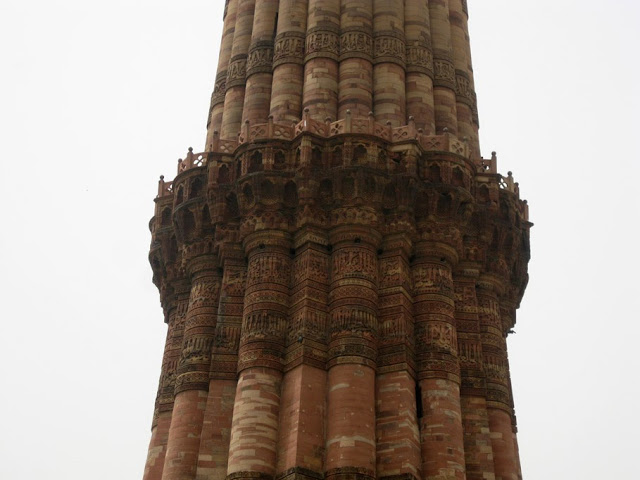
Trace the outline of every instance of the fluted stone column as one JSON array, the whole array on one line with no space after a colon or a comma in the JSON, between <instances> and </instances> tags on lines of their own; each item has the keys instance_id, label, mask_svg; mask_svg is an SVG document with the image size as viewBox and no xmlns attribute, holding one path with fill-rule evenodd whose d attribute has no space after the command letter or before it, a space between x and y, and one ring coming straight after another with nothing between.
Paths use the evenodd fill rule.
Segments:
<instances>
[{"instance_id":1,"label":"fluted stone column","mask_svg":"<svg viewBox=\"0 0 640 480\"><path fill-rule=\"evenodd\" d=\"M161 480L162 474L166 452L166 447L168 440L171 421L171 412L159 412L152 429L152 436L150 442L147 459L144 472L143 480Z\"/></svg>"},{"instance_id":2,"label":"fluted stone column","mask_svg":"<svg viewBox=\"0 0 640 480\"><path fill-rule=\"evenodd\" d=\"M299 121L302 114L302 105L304 66L304 52L307 28L308 0L280 0L280 11L284 13L278 16L277 34L275 40L273 69L273 82L270 112L276 122L290 123Z\"/></svg>"},{"instance_id":3,"label":"fluted stone column","mask_svg":"<svg viewBox=\"0 0 640 480\"><path fill-rule=\"evenodd\" d=\"M226 89L221 131L221 138L235 140L240 132L241 128L244 100L246 91L245 87L247 70L247 61L251 40L256 0L238 0L236 19L231 56L227 73Z\"/></svg>"},{"instance_id":4,"label":"fluted stone column","mask_svg":"<svg viewBox=\"0 0 640 480\"><path fill-rule=\"evenodd\" d=\"M436 133L441 134L446 127L451 134L457 134L457 119L455 85L455 71L451 38L450 14L449 5L450 0L429 0L429 8L431 24L431 31L434 59L434 97Z\"/></svg>"},{"instance_id":5,"label":"fluted stone column","mask_svg":"<svg viewBox=\"0 0 640 480\"><path fill-rule=\"evenodd\" d=\"M406 52L404 26L404 0L373 0L373 40L374 46L373 65L373 111L377 121L383 123L391 122L392 127L398 127L407 124L406 111L405 72L406 58Z\"/></svg>"},{"instance_id":6,"label":"fluted stone column","mask_svg":"<svg viewBox=\"0 0 640 480\"><path fill-rule=\"evenodd\" d=\"M466 471L467 480L495 480L493 456L486 397L486 381L483 367L482 344L475 285L479 275L479 268L473 263L459 265L454 280L456 299L456 317L462 381L461 390L462 419L465 434L464 440Z\"/></svg>"},{"instance_id":7,"label":"fluted stone column","mask_svg":"<svg viewBox=\"0 0 640 480\"><path fill-rule=\"evenodd\" d=\"M422 129L426 135L435 135L435 130L433 79L434 75L430 20L428 2L405 1L405 10L406 64L406 88L407 116L413 116L417 128Z\"/></svg>"},{"instance_id":8,"label":"fluted stone column","mask_svg":"<svg viewBox=\"0 0 640 480\"><path fill-rule=\"evenodd\" d=\"M341 0L339 85L338 102L338 118L344 119L348 110L356 117L366 117L373 108L373 67L372 63L373 43L372 21L373 11L371 0Z\"/></svg>"},{"instance_id":9,"label":"fluted stone column","mask_svg":"<svg viewBox=\"0 0 640 480\"><path fill-rule=\"evenodd\" d=\"M227 72L232 50L238 0L227 0L225 7L224 21L216 79L214 89L212 95L207 128L207 134L205 150L210 151L212 147L214 132L220 132L223 117L227 78Z\"/></svg>"},{"instance_id":10,"label":"fluted stone column","mask_svg":"<svg viewBox=\"0 0 640 480\"><path fill-rule=\"evenodd\" d=\"M422 476L423 480L465 479L465 468L462 419L460 400L460 383L455 320L455 306L452 275L452 267L457 261L456 249L441 242L422 241L416 245L413 266L415 321L416 319L416 341L419 383L422 399L421 439L422 445Z\"/></svg>"},{"instance_id":11,"label":"fluted stone column","mask_svg":"<svg viewBox=\"0 0 640 480\"><path fill-rule=\"evenodd\" d=\"M522 474L519 454L519 450L517 436L517 422L515 413L515 409L508 354L506 343L506 333L505 335L505 374L508 387L509 400L511 421L512 437L515 465L515 472L518 480L522 480ZM513 298L509 295L505 295L499 298L500 306L500 310L503 332L507 332L512 329L515 324L516 308Z\"/></svg>"},{"instance_id":12,"label":"fluted stone column","mask_svg":"<svg viewBox=\"0 0 640 480\"><path fill-rule=\"evenodd\" d=\"M473 114L475 95L473 91L473 73L471 65L470 46L467 20L467 13L462 0L449 0L451 31L451 36L455 74L456 109L458 128L458 136L462 138L467 137L475 158L479 157L479 147L477 129Z\"/></svg>"},{"instance_id":13,"label":"fluted stone column","mask_svg":"<svg viewBox=\"0 0 640 480\"><path fill-rule=\"evenodd\" d=\"M463 21L463 28L465 33L466 43L465 47L467 55L470 80L471 107L473 135L471 140L472 154L476 159L475 155L480 156L479 141L479 121L477 101L477 97L475 89L475 82L473 68L473 64L471 52L471 47L468 23L469 16L467 0L461 0L462 6L462 10L464 14Z\"/></svg>"},{"instance_id":14,"label":"fluted stone column","mask_svg":"<svg viewBox=\"0 0 640 480\"><path fill-rule=\"evenodd\" d=\"M201 434L208 393L211 352L215 330L220 286L220 279L215 258L209 255L200 255L188 261L188 270L191 277L191 288L188 308L185 321L182 351L177 371L176 393L162 480L181 480L196 477Z\"/></svg>"},{"instance_id":15,"label":"fluted stone column","mask_svg":"<svg viewBox=\"0 0 640 480\"><path fill-rule=\"evenodd\" d=\"M250 234L244 241L245 252L249 262L246 285L242 331L238 367L239 378L233 414L228 469L228 479L273 478L276 472L278 430L285 335L288 321L289 285L291 268L290 249L290 240L285 232L273 230Z\"/></svg>"},{"instance_id":16,"label":"fluted stone column","mask_svg":"<svg viewBox=\"0 0 640 480\"><path fill-rule=\"evenodd\" d=\"M380 241L379 234L374 230L364 227L346 225L332 229L330 236L332 247L332 269L331 288L329 297L330 325L327 401L327 422L325 478L330 479L376 479L375 402L375 364L378 327L377 260L377 251Z\"/></svg>"},{"instance_id":17,"label":"fluted stone column","mask_svg":"<svg viewBox=\"0 0 640 480\"><path fill-rule=\"evenodd\" d=\"M501 409L489 408L489 418L494 456L494 462L496 475L496 479L501 480L519 480L517 464L515 457L516 453L514 441L510 414Z\"/></svg>"},{"instance_id":18,"label":"fluted stone column","mask_svg":"<svg viewBox=\"0 0 640 480\"><path fill-rule=\"evenodd\" d=\"M225 480L227 473L227 456L229 448L232 413L236 394L237 381L214 379L210 381L203 422L198 460L198 466L196 480Z\"/></svg>"},{"instance_id":19,"label":"fluted stone column","mask_svg":"<svg viewBox=\"0 0 640 480\"><path fill-rule=\"evenodd\" d=\"M190 284L184 280L176 280L170 285L173 291L167 308L168 328L161 373L152 428L152 435L143 480L160 480L162 476L173 410L176 372L182 349L185 317L189 299Z\"/></svg>"},{"instance_id":20,"label":"fluted stone column","mask_svg":"<svg viewBox=\"0 0 640 480\"><path fill-rule=\"evenodd\" d=\"M216 330L210 374L211 379L220 379L237 380L238 358L238 350L242 323L244 298L247 269L244 253L239 245L232 245L227 247L222 255L223 275Z\"/></svg>"},{"instance_id":21,"label":"fluted stone column","mask_svg":"<svg viewBox=\"0 0 640 480\"><path fill-rule=\"evenodd\" d=\"M279 2L279 0L256 0L253 21L252 35L247 62L246 79L246 88L243 111L243 123L248 121L250 124L267 122L271 100L273 57L273 51L274 45L273 41Z\"/></svg>"},{"instance_id":22,"label":"fluted stone column","mask_svg":"<svg viewBox=\"0 0 640 480\"><path fill-rule=\"evenodd\" d=\"M203 424L196 480L224 480L227 474L228 458L233 410L237 386L237 371L238 351L241 328L246 272L246 266L243 253L239 248L224 248L221 262L223 269L216 328L212 353L209 390Z\"/></svg>"},{"instance_id":23,"label":"fluted stone column","mask_svg":"<svg viewBox=\"0 0 640 480\"><path fill-rule=\"evenodd\" d=\"M514 444L516 459L518 480L523 480L522 471L520 458L519 451L519 447L517 437L517 428L514 428Z\"/></svg>"},{"instance_id":24,"label":"fluted stone column","mask_svg":"<svg viewBox=\"0 0 640 480\"><path fill-rule=\"evenodd\" d=\"M376 420L377 474L378 478L420 478L421 452L419 428L416 407L416 386L412 339L414 334L411 277L409 263L409 256L411 249L411 242L406 234L394 234L384 238L379 259L379 312L380 334L377 375L376 380Z\"/></svg>"},{"instance_id":25,"label":"fluted stone column","mask_svg":"<svg viewBox=\"0 0 640 480\"><path fill-rule=\"evenodd\" d=\"M515 480L521 478L506 343L527 280L526 263L529 258L527 208L515 188L499 189L502 179L513 188L512 176L502 177L478 159L476 113L465 0L226 0L224 31L204 154L188 153L172 183L160 180L149 257L169 324L157 404L144 480Z\"/></svg>"},{"instance_id":26,"label":"fluted stone column","mask_svg":"<svg viewBox=\"0 0 640 480\"><path fill-rule=\"evenodd\" d=\"M324 122L327 117L334 121L338 119L338 86L340 42L340 0L309 0L306 40L303 95L303 108L308 108L311 119Z\"/></svg>"},{"instance_id":27,"label":"fluted stone column","mask_svg":"<svg viewBox=\"0 0 640 480\"><path fill-rule=\"evenodd\" d=\"M295 252L292 269L291 284L290 324L287 341L285 373L282 384L281 409L278 449L278 475L300 475L322 477L324 469L324 460L327 374L325 367L327 349L328 303L330 257L327 247L329 243L326 232L307 227L300 231L294 240Z\"/></svg>"},{"instance_id":28,"label":"fluted stone column","mask_svg":"<svg viewBox=\"0 0 640 480\"><path fill-rule=\"evenodd\" d=\"M517 466L515 458L515 445L513 441L512 410L510 403L507 363L506 340L503 334L499 302L499 294L503 289L502 282L491 274L482 276L478 282L477 293L479 308L479 316L482 334L483 361L487 378L487 405L496 479L501 480L518 480Z\"/></svg>"}]
</instances>

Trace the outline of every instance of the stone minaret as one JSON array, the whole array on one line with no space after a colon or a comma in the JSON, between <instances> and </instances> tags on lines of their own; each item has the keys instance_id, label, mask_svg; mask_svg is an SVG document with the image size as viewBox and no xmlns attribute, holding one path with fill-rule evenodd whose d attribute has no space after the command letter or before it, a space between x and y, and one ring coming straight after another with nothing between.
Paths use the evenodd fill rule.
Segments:
<instances>
[{"instance_id":1,"label":"stone minaret","mask_svg":"<svg viewBox=\"0 0 640 480\"><path fill-rule=\"evenodd\" d=\"M498 174L496 156L480 157L477 108L468 37L466 0L227 0L218 70L209 113L204 153L187 152L172 182L160 179L152 230L150 258L168 330L144 480L319 480L417 479L422 480L515 480L521 478L506 342L527 283L530 226L527 207L512 176Z\"/></svg>"}]
</instances>

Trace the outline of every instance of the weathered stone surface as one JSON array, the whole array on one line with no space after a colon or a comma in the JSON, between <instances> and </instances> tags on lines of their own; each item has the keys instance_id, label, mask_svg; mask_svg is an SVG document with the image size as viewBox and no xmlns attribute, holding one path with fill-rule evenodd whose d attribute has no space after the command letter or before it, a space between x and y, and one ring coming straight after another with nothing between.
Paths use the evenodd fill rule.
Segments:
<instances>
[{"instance_id":1,"label":"weathered stone surface","mask_svg":"<svg viewBox=\"0 0 640 480\"><path fill-rule=\"evenodd\" d=\"M528 208L511 173L499 175L495 153L488 160L479 156L478 124L464 0L227 0L220 60L210 109L205 152L198 154L189 149L172 182L160 179L149 256L168 328L144 480L276 479L513 480L521 478L506 340L528 280L529 234Z\"/></svg>"}]
</instances>

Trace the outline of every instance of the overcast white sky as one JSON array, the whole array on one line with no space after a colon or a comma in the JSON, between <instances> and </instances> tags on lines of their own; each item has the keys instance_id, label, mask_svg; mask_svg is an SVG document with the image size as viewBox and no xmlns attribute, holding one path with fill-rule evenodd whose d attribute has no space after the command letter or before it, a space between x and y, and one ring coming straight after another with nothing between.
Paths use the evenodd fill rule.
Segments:
<instances>
[{"instance_id":1,"label":"overcast white sky","mask_svg":"<svg viewBox=\"0 0 640 480\"><path fill-rule=\"evenodd\" d=\"M113 0L106 2L71 0L0 0L0 152L3 198L0 250L0 475L1 479L104 480L142 478L165 333L161 309L146 257L150 238L148 227L159 174L174 177L176 161L192 145L198 152L204 144L206 117L215 74L222 19L223 0ZM531 280L509 345L525 480L636 478L640 426L639 337L638 178L640 4L635 0L469 0L471 34L484 157L497 149L501 173L512 170L531 206Z\"/></svg>"}]
</instances>

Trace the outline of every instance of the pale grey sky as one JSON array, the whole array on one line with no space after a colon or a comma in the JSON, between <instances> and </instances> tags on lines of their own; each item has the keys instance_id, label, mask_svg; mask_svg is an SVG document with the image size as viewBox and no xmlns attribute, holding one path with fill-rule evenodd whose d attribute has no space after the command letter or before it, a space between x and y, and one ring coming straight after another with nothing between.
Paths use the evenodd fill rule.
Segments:
<instances>
[{"instance_id":1,"label":"pale grey sky","mask_svg":"<svg viewBox=\"0 0 640 480\"><path fill-rule=\"evenodd\" d=\"M148 229L159 174L173 178L177 159L191 146L200 151L218 55L223 1L114 0L107 2L47 0L1 0L0 5L0 139L4 200L0 245L0 382L0 479L103 480L142 478L165 332L158 296L146 258L150 237ZM638 239L638 167L640 3L630 0L540 0L533 2L506 0L469 0L471 36L484 156L497 149L501 173L512 170L532 211L530 281L509 346L525 480L635 478L640 414L638 410L640 310Z\"/></svg>"}]
</instances>

